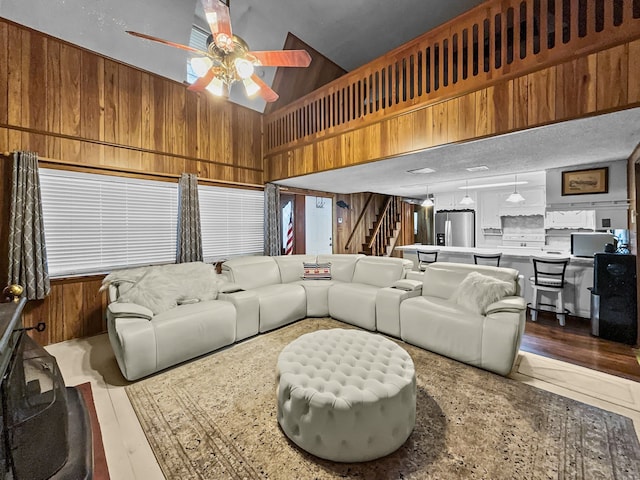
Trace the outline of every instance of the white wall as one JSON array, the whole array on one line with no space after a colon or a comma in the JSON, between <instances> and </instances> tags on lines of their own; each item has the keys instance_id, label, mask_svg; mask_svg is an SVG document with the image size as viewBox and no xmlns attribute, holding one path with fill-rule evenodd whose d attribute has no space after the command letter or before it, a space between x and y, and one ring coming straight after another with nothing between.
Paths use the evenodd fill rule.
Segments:
<instances>
[{"instance_id":1,"label":"white wall","mask_svg":"<svg viewBox=\"0 0 640 480\"><path fill-rule=\"evenodd\" d=\"M124 31L131 30L151 35L182 44L188 44L195 13L196 0L31 0L0 0L0 16L26 26L101 54L181 82L186 79L186 61L189 57L187 52L130 36Z\"/></svg>"},{"instance_id":2,"label":"white wall","mask_svg":"<svg viewBox=\"0 0 640 480\"><path fill-rule=\"evenodd\" d=\"M628 199L627 186L627 164L626 160L617 160L619 161L604 162L595 164L583 165L573 168L569 167L552 169L546 171L546 190L547 208L560 204L590 202L607 202L624 201ZM562 196L562 171L580 170L603 167L609 167L608 176L608 193L604 194L591 194Z\"/></svg>"}]
</instances>

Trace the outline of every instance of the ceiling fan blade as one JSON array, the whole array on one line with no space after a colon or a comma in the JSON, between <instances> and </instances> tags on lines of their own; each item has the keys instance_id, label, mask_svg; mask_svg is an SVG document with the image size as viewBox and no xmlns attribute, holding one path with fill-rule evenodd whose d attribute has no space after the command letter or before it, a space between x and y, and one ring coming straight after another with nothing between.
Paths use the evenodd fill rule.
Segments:
<instances>
[{"instance_id":1,"label":"ceiling fan blade","mask_svg":"<svg viewBox=\"0 0 640 480\"><path fill-rule=\"evenodd\" d=\"M279 50L277 51L251 51L247 53L253 56L264 66L300 67L308 67L312 59L306 50Z\"/></svg>"},{"instance_id":2,"label":"ceiling fan blade","mask_svg":"<svg viewBox=\"0 0 640 480\"><path fill-rule=\"evenodd\" d=\"M206 19L209 24L215 45L219 48L226 52L231 52L234 48L232 37L232 33L230 15L228 6L222 3L218 0L202 0L203 7L205 12Z\"/></svg>"},{"instance_id":3,"label":"ceiling fan blade","mask_svg":"<svg viewBox=\"0 0 640 480\"><path fill-rule=\"evenodd\" d=\"M149 40L167 45L173 47L199 54L204 56L208 56L208 53L195 48L189 46L176 43L159 38L144 34L132 31L127 31L125 32L133 36Z\"/></svg>"},{"instance_id":4,"label":"ceiling fan blade","mask_svg":"<svg viewBox=\"0 0 640 480\"><path fill-rule=\"evenodd\" d=\"M188 90L193 91L201 91L205 89L213 79L215 75L216 71L216 67L212 67L204 75L200 77L192 84L188 88Z\"/></svg>"},{"instance_id":5,"label":"ceiling fan blade","mask_svg":"<svg viewBox=\"0 0 640 480\"><path fill-rule=\"evenodd\" d=\"M267 102L275 102L280 96L273 90L256 74L255 74L250 77L260 88L258 94Z\"/></svg>"}]
</instances>

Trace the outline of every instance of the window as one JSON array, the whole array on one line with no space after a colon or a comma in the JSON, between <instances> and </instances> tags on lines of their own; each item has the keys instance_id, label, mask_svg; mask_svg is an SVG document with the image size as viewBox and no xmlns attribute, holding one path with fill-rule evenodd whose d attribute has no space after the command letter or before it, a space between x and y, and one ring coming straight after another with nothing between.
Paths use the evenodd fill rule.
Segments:
<instances>
[{"instance_id":1,"label":"window","mask_svg":"<svg viewBox=\"0 0 640 480\"><path fill-rule=\"evenodd\" d=\"M206 31L195 25L193 25L191 31L189 43L189 46L207 52L208 50L207 39L210 33ZM191 65L190 60L187 60L187 82L191 84L196 81L198 77L193 70Z\"/></svg>"},{"instance_id":2,"label":"window","mask_svg":"<svg viewBox=\"0 0 640 480\"><path fill-rule=\"evenodd\" d=\"M208 186L198 186L201 221L204 261L211 262L226 259L235 256L257 254L263 254L264 246L264 235L263 231L264 215L264 195L263 191Z\"/></svg>"},{"instance_id":3,"label":"window","mask_svg":"<svg viewBox=\"0 0 640 480\"><path fill-rule=\"evenodd\" d=\"M177 183L172 183L50 169L40 169L41 190L49 272L52 277L77 274L105 272L124 267L175 262L176 251L177 211Z\"/></svg>"}]
</instances>

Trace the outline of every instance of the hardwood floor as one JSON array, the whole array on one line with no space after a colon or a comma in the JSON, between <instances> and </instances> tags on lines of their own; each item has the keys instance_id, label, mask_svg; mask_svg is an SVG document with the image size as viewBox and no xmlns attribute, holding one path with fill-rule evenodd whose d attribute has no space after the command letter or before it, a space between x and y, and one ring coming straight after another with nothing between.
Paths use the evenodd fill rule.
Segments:
<instances>
[{"instance_id":1,"label":"hardwood floor","mask_svg":"<svg viewBox=\"0 0 640 480\"><path fill-rule=\"evenodd\" d=\"M588 319L568 316L565 327L560 327L553 313L540 312L538 316L538 321L532 322L528 313L524 334L521 345L521 350L564 361L636 381L640 381L640 350L632 346L595 337L590 334L590 323Z\"/></svg>"}]
</instances>

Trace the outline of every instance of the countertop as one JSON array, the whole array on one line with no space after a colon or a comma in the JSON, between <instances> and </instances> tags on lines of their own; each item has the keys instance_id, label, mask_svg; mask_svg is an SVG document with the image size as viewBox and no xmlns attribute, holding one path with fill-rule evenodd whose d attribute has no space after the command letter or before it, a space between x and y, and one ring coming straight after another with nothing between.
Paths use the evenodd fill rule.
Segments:
<instances>
[{"instance_id":1,"label":"countertop","mask_svg":"<svg viewBox=\"0 0 640 480\"><path fill-rule=\"evenodd\" d=\"M497 246L493 248L467 247L440 246L417 244L411 244L413 245L396 246L395 249L409 252L421 250L428 250L430 251L437 250L442 252L467 254L472 255L473 253L486 254L501 252L504 257L512 257L526 259L532 256L547 256L551 258L555 258L567 256L571 259L570 263L574 264L593 265L593 258L572 256L568 251L563 251L555 249L525 247Z\"/></svg>"}]
</instances>

